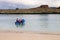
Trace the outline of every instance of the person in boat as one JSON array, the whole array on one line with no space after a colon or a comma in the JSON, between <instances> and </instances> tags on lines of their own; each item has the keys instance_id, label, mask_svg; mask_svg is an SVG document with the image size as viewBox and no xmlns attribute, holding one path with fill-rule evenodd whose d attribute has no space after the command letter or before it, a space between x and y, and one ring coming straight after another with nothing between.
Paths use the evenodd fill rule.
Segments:
<instances>
[{"instance_id":1,"label":"person in boat","mask_svg":"<svg viewBox=\"0 0 60 40\"><path fill-rule=\"evenodd\" d=\"M17 17L16 22L19 22L18 18Z\"/></svg>"},{"instance_id":2,"label":"person in boat","mask_svg":"<svg viewBox=\"0 0 60 40\"><path fill-rule=\"evenodd\" d=\"M21 23L22 19L19 19L19 22L21 25L22 21Z\"/></svg>"},{"instance_id":3,"label":"person in boat","mask_svg":"<svg viewBox=\"0 0 60 40\"><path fill-rule=\"evenodd\" d=\"M15 24L19 25L20 23L18 18L17 17Z\"/></svg>"},{"instance_id":4,"label":"person in boat","mask_svg":"<svg viewBox=\"0 0 60 40\"><path fill-rule=\"evenodd\" d=\"M19 19L20 24L24 24L25 20L21 18L22 19Z\"/></svg>"},{"instance_id":5,"label":"person in boat","mask_svg":"<svg viewBox=\"0 0 60 40\"><path fill-rule=\"evenodd\" d=\"M21 19L21 23L24 24L25 20L23 19Z\"/></svg>"}]
</instances>

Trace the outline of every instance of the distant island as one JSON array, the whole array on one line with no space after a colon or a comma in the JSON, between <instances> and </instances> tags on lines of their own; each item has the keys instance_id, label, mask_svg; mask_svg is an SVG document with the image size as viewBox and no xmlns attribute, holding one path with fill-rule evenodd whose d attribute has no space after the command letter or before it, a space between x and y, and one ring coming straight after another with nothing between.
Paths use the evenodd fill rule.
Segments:
<instances>
[{"instance_id":1,"label":"distant island","mask_svg":"<svg viewBox=\"0 0 60 40\"><path fill-rule=\"evenodd\" d=\"M50 7L47 5L42 5L39 7L27 9L18 9L20 8L12 9L0 9L0 13L60 13L60 7L56 8L58 7Z\"/></svg>"}]
</instances>

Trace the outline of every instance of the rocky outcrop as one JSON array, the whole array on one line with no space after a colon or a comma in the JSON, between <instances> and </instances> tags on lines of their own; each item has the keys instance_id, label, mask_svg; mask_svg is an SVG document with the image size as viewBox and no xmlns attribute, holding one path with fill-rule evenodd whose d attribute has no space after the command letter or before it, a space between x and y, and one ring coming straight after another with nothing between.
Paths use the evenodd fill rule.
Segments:
<instances>
[{"instance_id":1,"label":"rocky outcrop","mask_svg":"<svg viewBox=\"0 0 60 40\"><path fill-rule=\"evenodd\" d=\"M16 8L15 10L11 9L4 10L0 10L0 13L57 13L55 12L60 13L60 7L58 8L49 8L49 6L47 5L42 5L39 7L27 9L22 9Z\"/></svg>"}]
</instances>

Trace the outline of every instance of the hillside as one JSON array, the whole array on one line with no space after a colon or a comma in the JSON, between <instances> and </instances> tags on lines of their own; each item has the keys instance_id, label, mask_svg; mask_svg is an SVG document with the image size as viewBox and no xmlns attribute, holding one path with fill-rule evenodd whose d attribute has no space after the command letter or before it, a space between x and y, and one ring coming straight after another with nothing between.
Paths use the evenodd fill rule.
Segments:
<instances>
[{"instance_id":1,"label":"hillside","mask_svg":"<svg viewBox=\"0 0 60 40\"><path fill-rule=\"evenodd\" d=\"M51 13L55 12L60 13L60 7L58 8L49 8L49 6L47 5L42 5L39 7L27 9L18 9L20 8L12 9L8 9L0 10L0 13Z\"/></svg>"}]
</instances>

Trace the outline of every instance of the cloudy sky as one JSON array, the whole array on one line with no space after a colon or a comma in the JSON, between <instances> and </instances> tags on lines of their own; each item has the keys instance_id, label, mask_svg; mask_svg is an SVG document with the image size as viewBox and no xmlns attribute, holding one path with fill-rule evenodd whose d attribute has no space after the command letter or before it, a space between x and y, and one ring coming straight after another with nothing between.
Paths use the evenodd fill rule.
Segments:
<instances>
[{"instance_id":1,"label":"cloudy sky","mask_svg":"<svg viewBox=\"0 0 60 40\"><path fill-rule=\"evenodd\" d=\"M16 8L16 7L20 8L18 7L23 8L28 8L33 7L37 7L41 5L49 5L51 7L59 7L60 5L60 0L0 0L0 8Z\"/></svg>"}]
</instances>

